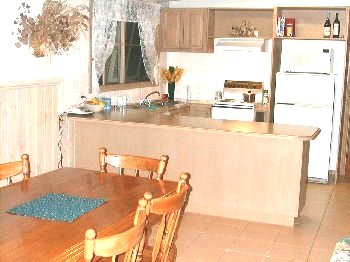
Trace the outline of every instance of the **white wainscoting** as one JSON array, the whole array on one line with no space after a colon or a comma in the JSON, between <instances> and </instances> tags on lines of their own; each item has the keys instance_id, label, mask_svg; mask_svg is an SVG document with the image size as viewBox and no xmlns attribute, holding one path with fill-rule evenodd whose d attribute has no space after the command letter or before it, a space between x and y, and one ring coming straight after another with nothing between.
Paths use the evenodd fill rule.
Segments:
<instances>
[{"instance_id":1,"label":"white wainscoting","mask_svg":"<svg viewBox=\"0 0 350 262\"><path fill-rule=\"evenodd\" d=\"M39 175L57 168L58 158L58 149L57 145L58 139L58 94L61 83L60 79L45 79L45 80L18 82L0 83L0 163L20 160L21 154L25 153L29 154L31 165L31 176ZM0 186L3 185L4 181L0 181Z\"/></svg>"}]
</instances>

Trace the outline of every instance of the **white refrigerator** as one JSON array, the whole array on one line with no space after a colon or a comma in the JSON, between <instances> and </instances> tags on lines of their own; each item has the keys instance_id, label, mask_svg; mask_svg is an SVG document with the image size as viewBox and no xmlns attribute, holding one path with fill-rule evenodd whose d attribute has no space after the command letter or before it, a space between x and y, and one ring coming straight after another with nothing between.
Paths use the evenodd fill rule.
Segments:
<instances>
[{"instance_id":1,"label":"white refrigerator","mask_svg":"<svg viewBox=\"0 0 350 262\"><path fill-rule=\"evenodd\" d=\"M274 111L274 123L307 126L312 126L320 128L321 132L318 137L310 142L308 174L308 180L312 182L328 183L328 175L330 160L331 147L333 123L333 109L336 79L334 74L291 73L280 72L276 74L275 106Z\"/></svg>"}]
</instances>

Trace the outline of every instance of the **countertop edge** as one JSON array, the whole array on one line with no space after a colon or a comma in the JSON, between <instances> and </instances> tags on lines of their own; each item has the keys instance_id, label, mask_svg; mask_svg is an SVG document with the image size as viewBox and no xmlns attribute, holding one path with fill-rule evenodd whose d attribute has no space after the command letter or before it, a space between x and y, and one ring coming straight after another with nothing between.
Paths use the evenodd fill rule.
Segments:
<instances>
[{"instance_id":1,"label":"countertop edge","mask_svg":"<svg viewBox=\"0 0 350 262\"><path fill-rule=\"evenodd\" d=\"M321 132L320 128L314 127L304 126L306 127L298 126L294 126L297 129L303 128L314 129L313 133L309 135L294 134L281 133L283 132L277 133L253 131L233 130L208 127L190 126L174 124L154 123L143 121L135 121L125 120L109 119L89 118L77 116L68 116L68 118L84 122L101 122L111 124L124 124L132 126L149 126L155 128L174 128L194 131L203 132L211 132L230 133L239 135L258 136L271 137L285 139L295 139L303 141L308 141L316 139ZM276 126L281 127L285 126L291 128L292 126L288 125L283 125L279 124L258 122L254 122L254 124L264 125L273 129ZM243 123L243 125L248 125L253 123L241 121L234 121L239 125ZM192 118L195 119L195 117Z\"/></svg>"}]
</instances>

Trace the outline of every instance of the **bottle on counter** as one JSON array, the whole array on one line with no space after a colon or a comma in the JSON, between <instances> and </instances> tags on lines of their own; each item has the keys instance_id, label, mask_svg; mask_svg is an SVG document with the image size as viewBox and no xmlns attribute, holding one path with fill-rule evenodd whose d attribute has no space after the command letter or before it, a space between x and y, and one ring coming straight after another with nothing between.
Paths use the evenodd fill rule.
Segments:
<instances>
[{"instance_id":1,"label":"bottle on counter","mask_svg":"<svg viewBox=\"0 0 350 262\"><path fill-rule=\"evenodd\" d=\"M338 13L336 13L336 17L333 23L333 38L339 38L340 34L340 22L338 18Z\"/></svg>"},{"instance_id":2,"label":"bottle on counter","mask_svg":"<svg viewBox=\"0 0 350 262\"><path fill-rule=\"evenodd\" d=\"M267 106L269 102L269 97L268 90L264 90L263 93L263 101L262 101L264 106Z\"/></svg>"},{"instance_id":3,"label":"bottle on counter","mask_svg":"<svg viewBox=\"0 0 350 262\"><path fill-rule=\"evenodd\" d=\"M248 91L249 95L248 102L253 103L255 102L255 98L256 94L250 91Z\"/></svg>"},{"instance_id":4,"label":"bottle on counter","mask_svg":"<svg viewBox=\"0 0 350 262\"><path fill-rule=\"evenodd\" d=\"M326 19L326 20L323 27L323 37L326 38L330 38L331 36L331 23L329 18L330 14L328 12Z\"/></svg>"}]
</instances>

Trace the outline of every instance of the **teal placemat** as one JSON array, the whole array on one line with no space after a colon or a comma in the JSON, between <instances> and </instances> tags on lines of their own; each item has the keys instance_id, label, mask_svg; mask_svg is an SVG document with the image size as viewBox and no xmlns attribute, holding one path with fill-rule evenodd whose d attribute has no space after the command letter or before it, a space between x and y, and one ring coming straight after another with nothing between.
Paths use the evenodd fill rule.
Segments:
<instances>
[{"instance_id":1,"label":"teal placemat","mask_svg":"<svg viewBox=\"0 0 350 262\"><path fill-rule=\"evenodd\" d=\"M49 220L70 222L93 209L98 207L107 201L106 199L86 198L80 197L57 193L48 193L48 194L16 207L9 210L6 212L8 213L25 216L29 216Z\"/></svg>"}]
</instances>

